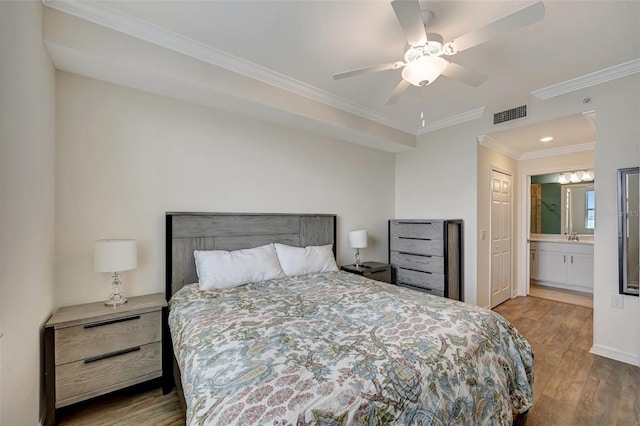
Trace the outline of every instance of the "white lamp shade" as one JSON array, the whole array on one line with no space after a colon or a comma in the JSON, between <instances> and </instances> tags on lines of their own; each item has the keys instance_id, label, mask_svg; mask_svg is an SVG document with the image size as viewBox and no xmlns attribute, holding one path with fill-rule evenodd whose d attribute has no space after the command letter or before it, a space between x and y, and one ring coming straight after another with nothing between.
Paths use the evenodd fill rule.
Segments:
<instances>
[{"instance_id":1,"label":"white lamp shade","mask_svg":"<svg viewBox=\"0 0 640 426\"><path fill-rule=\"evenodd\" d=\"M130 270L137 267L137 251L136 240L128 239L109 239L105 240L99 240L95 241L94 250L94 270L101 272L120 272Z\"/></svg>"},{"instance_id":2,"label":"white lamp shade","mask_svg":"<svg viewBox=\"0 0 640 426\"><path fill-rule=\"evenodd\" d=\"M423 56L418 59L408 64L402 71L402 77L413 85L416 86L423 86L428 85L437 79L444 70L448 64L447 61L440 57L433 56Z\"/></svg>"},{"instance_id":3,"label":"white lamp shade","mask_svg":"<svg viewBox=\"0 0 640 426\"><path fill-rule=\"evenodd\" d=\"M367 248L367 230L355 230L349 232L349 244L351 248Z\"/></svg>"}]
</instances>

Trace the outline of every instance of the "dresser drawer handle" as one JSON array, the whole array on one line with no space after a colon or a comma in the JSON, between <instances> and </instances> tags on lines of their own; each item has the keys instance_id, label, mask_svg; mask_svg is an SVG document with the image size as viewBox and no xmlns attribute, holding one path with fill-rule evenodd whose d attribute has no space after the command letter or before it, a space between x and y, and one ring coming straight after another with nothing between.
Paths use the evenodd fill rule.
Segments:
<instances>
[{"instance_id":1,"label":"dresser drawer handle","mask_svg":"<svg viewBox=\"0 0 640 426\"><path fill-rule=\"evenodd\" d=\"M84 325L85 329L102 326L117 323L139 319L142 317L139 315L134 315L136 316L125 317L116 319L97 322L92 323Z\"/></svg>"},{"instance_id":2,"label":"dresser drawer handle","mask_svg":"<svg viewBox=\"0 0 640 426\"><path fill-rule=\"evenodd\" d=\"M402 224L409 225L413 224L422 225L430 225L433 223L431 222L414 222L398 221L397 224Z\"/></svg>"},{"instance_id":3,"label":"dresser drawer handle","mask_svg":"<svg viewBox=\"0 0 640 426\"><path fill-rule=\"evenodd\" d=\"M403 267L399 267L399 269L410 271L418 272L426 274L432 274L432 272L427 271L423 271L415 269L407 268Z\"/></svg>"},{"instance_id":4,"label":"dresser drawer handle","mask_svg":"<svg viewBox=\"0 0 640 426\"><path fill-rule=\"evenodd\" d=\"M414 284L406 283L402 282L398 282L398 285L402 285L411 287L425 290L429 291L433 291L434 290L428 287L419 286Z\"/></svg>"},{"instance_id":5,"label":"dresser drawer handle","mask_svg":"<svg viewBox=\"0 0 640 426\"><path fill-rule=\"evenodd\" d=\"M404 255L420 256L421 257L431 258L433 256L431 255L418 254L416 253L404 252L400 251L399 254Z\"/></svg>"},{"instance_id":6,"label":"dresser drawer handle","mask_svg":"<svg viewBox=\"0 0 640 426\"><path fill-rule=\"evenodd\" d=\"M433 239L429 238L422 238L408 237L404 237L400 236L397 238L401 239L410 240L427 241L431 241Z\"/></svg>"},{"instance_id":7,"label":"dresser drawer handle","mask_svg":"<svg viewBox=\"0 0 640 426\"><path fill-rule=\"evenodd\" d=\"M84 363L87 364L91 363L105 359L110 358L129 353L138 351L142 348L139 346L135 346L137 347L134 347L109 353L89 358L84 360Z\"/></svg>"}]
</instances>

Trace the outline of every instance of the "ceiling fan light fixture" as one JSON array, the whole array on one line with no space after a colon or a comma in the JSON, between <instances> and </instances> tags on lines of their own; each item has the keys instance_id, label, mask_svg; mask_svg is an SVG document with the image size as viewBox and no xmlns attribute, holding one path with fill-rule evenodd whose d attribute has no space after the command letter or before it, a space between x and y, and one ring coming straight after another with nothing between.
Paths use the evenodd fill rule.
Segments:
<instances>
[{"instance_id":1,"label":"ceiling fan light fixture","mask_svg":"<svg viewBox=\"0 0 640 426\"><path fill-rule=\"evenodd\" d=\"M448 56L455 55L457 52L452 42L447 42L442 48L442 52L443 54Z\"/></svg>"},{"instance_id":2,"label":"ceiling fan light fixture","mask_svg":"<svg viewBox=\"0 0 640 426\"><path fill-rule=\"evenodd\" d=\"M423 56L410 63L403 69L402 74L403 79L415 86L425 86L430 84L437 79L447 66L448 62L442 58L433 56Z\"/></svg>"}]
</instances>

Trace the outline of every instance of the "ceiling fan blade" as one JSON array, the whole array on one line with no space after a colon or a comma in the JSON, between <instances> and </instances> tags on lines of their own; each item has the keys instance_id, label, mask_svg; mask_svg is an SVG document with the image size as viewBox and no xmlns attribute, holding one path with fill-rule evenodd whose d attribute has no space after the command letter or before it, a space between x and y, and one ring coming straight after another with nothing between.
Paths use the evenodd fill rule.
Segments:
<instances>
[{"instance_id":1,"label":"ceiling fan blade","mask_svg":"<svg viewBox=\"0 0 640 426\"><path fill-rule=\"evenodd\" d=\"M485 42L501 35L524 27L544 19L545 9L543 3L539 1L518 11L497 20L485 26L455 39L450 42L456 52L460 52Z\"/></svg>"},{"instance_id":2,"label":"ceiling fan blade","mask_svg":"<svg viewBox=\"0 0 640 426\"><path fill-rule=\"evenodd\" d=\"M460 81L471 86L476 87L480 85L485 82L488 78L488 76L455 63L449 62L441 74L449 78Z\"/></svg>"},{"instance_id":3,"label":"ceiling fan blade","mask_svg":"<svg viewBox=\"0 0 640 426\"><path fill-rule=\"evenodd\" d=\"M410 85L410 84L407 80L402 79L385 102L385 105L391 105L396 103Z\"/></svg>"},{"instance_id":4,"label":"ceiling fan blade","mask_svg":"<svg viewBox=\"0 0 640 426\"><path fill-rule=\"evenodd\" d=\"M333 77L336 80L352 77L358 75L367 74L382 71L397 69L405 65L403 62L392 62L394 63L383 64L372 66L365 67L344 72L334 74Z\"/></svg>"},{"instance_id":5,"label":"ceiling fan blade","mask_svg":"<svg viewBox=\"0 0 640 426\"><path fill-rule=\"evenodd\" d=\"M427 37L420 7L418 0L394 0L391 3L404 34L407 41L410 46L421 46L427 43Z\"/></svg>"}]
</instances>

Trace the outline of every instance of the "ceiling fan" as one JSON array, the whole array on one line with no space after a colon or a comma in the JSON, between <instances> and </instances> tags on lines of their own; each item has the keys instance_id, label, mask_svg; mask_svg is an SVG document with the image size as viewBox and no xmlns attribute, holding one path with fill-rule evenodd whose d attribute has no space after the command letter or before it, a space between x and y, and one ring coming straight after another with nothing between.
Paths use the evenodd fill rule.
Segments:
<instances>
[{"instance_id":1,"label":"ceiling fan","mask_svg":"<svg viewBox=\"0 0 640 426\"><path fill-rule=\"evenodd\" d=\"M544 4L540 1L535 3L444 44L441 34L427 33L428 22L434 16L430 10L421 11L418 0L395 0L391 3L408 44L405 48L404 60L390 63L371 66L334 74L333 78L337 80L363 74L403 68L402 79L386 101L385 105L395 104L410 85L419 86L429 85L441 75L454 79L475 87L485 82L488 77L478 72L444 59L443 56L451 56L504 34L513 31L542 20L545 13Z\"/></svg>"}]
</instances>

